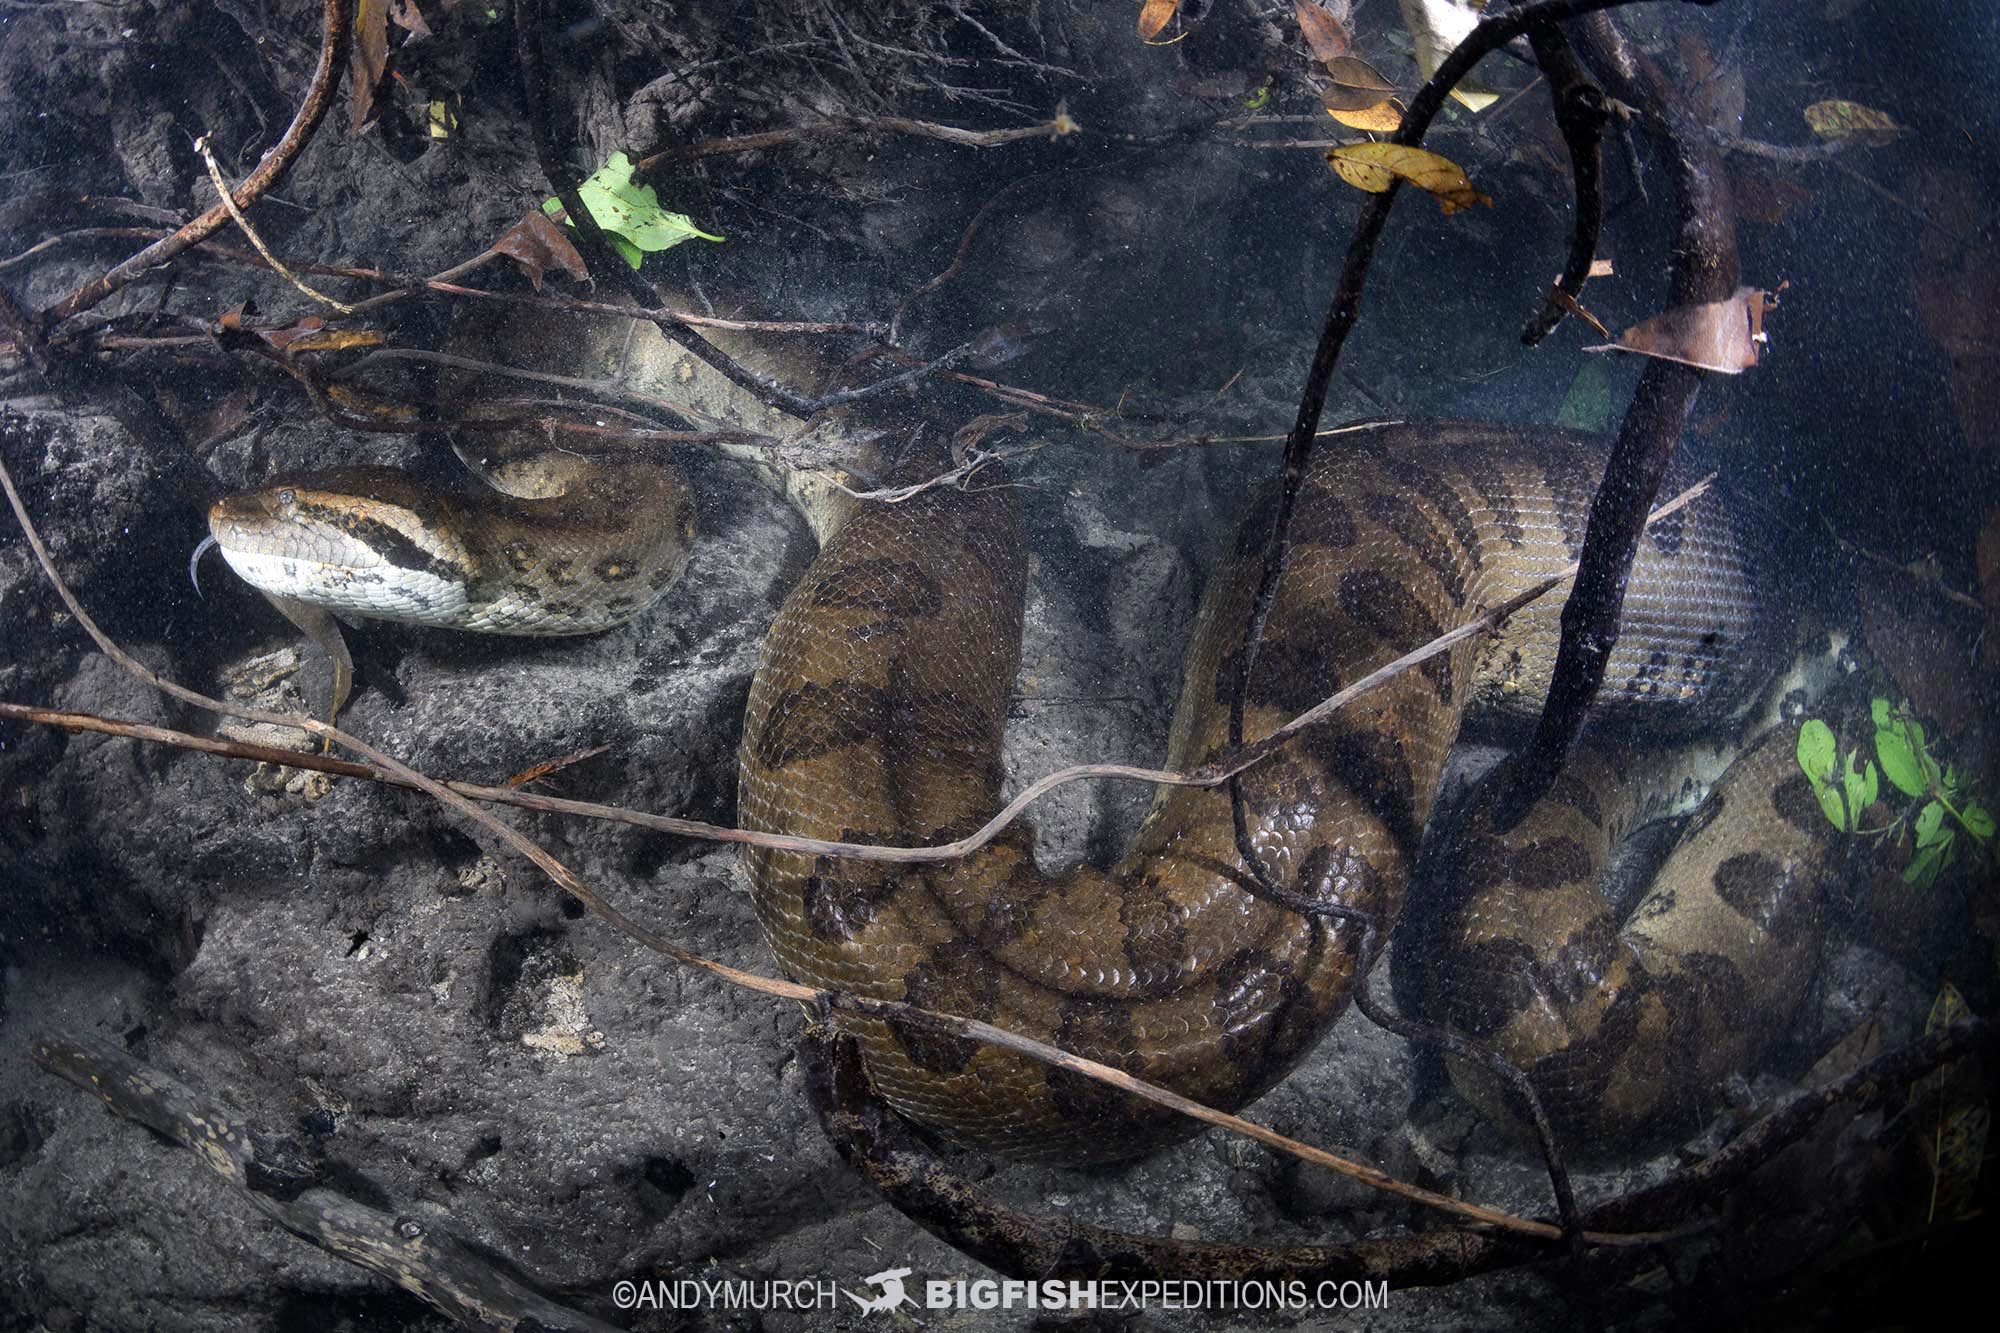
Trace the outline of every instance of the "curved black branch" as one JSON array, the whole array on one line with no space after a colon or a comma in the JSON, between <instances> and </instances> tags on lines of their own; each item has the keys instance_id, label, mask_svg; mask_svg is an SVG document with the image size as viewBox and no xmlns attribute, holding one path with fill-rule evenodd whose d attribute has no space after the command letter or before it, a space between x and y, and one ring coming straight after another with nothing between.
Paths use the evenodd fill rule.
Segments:
<instances>
[{"instance_id":1,"label":"curved black branch","mask_svg":"<svg viewBox=\"0 0 2000 1333\"><path fill-rule=\"evenodd\" d=\"M1685 364L1649 358L1624 418L1591 509L1577 578L1562 615L1562 636L1550 692L1532 740L1512 763L1508 789L1495 804L1496 827L1511 828L1553 783L1596 695L1614 646L1627 583L1643 524L1694 402L1704 372ZM1699 305L1728 299L1740 284L1733 206L1719 156L1682 96L1655 64L1625 44L1605 16L1595 15L1579 24L1588 57L1620 99L1642 109L1645 123L1672 164L1677 204L1677 227L1670 278L1670 306Z\"/></svg>"},{"instance_id":2,"label":"curved black branch","mask_svg":"<svg viewBox=\"0 0 2000 1333\"><path fill-rule=\"evenodd\" d=\"M1242 749L1246 690L1281 575L1289 560L1291 518L1309 465L1328 387L1346 337L1355 323L1374 251L1401 184L1395 180L1387 191L1364 199L1302 394L1295 423L1286 441L1281 467L1281 491L1264 554L1264 561L1230 692L1229 745L1232 752ZM1638 2L1634 0L1539 0L1533 3L1484 20L1453 51L1410 103L1392 142L1417 147L1451 91L1484 56L1534 28L1578 15ZM1229 786L1236 845L1250 876L1265 894L1282 901L1284 890L1273 881L1248 836L1240 779L1231 779Z\"/></svg>"},{"instance_id":3,"label":"curved black branch","mask_svg":"<svg viewBox=\"0 0 2000 1333\"><path fill-rule=\"evenodd\" d=\"M1591 81L1559 28L1552 24L1532 28L1528 36L1552 95L1553 110L1568 149L1575 192L1575 220L1568 257L1553 290L1520 335L1523 345L1536 346L1575 307L1595 256L1602 223L1603 204L1601 143L1609 112L1603 93Z\"/></svg>"}]
</instances>

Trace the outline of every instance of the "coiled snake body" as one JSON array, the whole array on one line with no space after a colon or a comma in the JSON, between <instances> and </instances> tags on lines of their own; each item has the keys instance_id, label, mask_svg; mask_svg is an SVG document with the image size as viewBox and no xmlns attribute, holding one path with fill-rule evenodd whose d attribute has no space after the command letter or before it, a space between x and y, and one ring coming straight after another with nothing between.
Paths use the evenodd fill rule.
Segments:
<instances>
[{"instance_id":1,"label":"coiled snake body","mask_svg":"<svg viewBox=\"0 0 2000 1333\"><path fill-rule=\"evenodd\" d=\"M1225 794L1166 789L1118 864L1044 875L1019 829L962 861L913 867L754 849L747 856L756 911L783 969L811 984L986 1020L1049 1041L1222 1108L1236 1107L1279 1080L1344 1008L1354 981L1358 928L1273 907L1245 892ZM1597 778L1577 768L1510 839L1470 838L1440 965L1444 1014L1526 1065L1563 1125L1593 1129L1655 1122L1762 1053L1810 976L1818 814L1783 746L1763 746L1731 772L1647 897L1622 925L1595 891L1594 870L1621 818ZM997 806L1003 725L1019 649L1026 562L1011 492L930 490L903 504L864 507L827 542L773 624L752 686L741 752L739 818L744 827L846 841L924 845L967 835ZM1462 422L1373 424L1323 446L1294 517L1294 551L1250 682L1247 734L1261 735L1363 673L1451 628L1574 558L1598 474L1592 442L1558 432ZM1270 873L1308 897L1393 921L1451 748L1468 713L1533 711L1552 669L1559 604L1547 598L1488 640L1469 640L1296 738L1244 779L1251 835ZM1682 728L1720 723L1743 710L1775 663L1773 619L1723 505L1707 497L1648 531L1600 707ZM1130 1097L997 1049L890 1022L849 1020L878 1091L911 1117L972 1146L1020 1157L1074 1161L1126 1157L1193 1128ZM1167 762L1181 768L1210 760L1225 746L1226 691L1269 518L1268 499L1245 518L1234 550L1213 574L1188 657ZM574 597L522 562L502 584Z\"/></svg>"},{"instance_id":2,"label":"coiled snake body","mask_svg":"<svg viewBox=\"0 0 2000 1333\"><path fill-rule=\"evenodd\" d=\"M1228 1109L1270 1087L1308 1049L1350 998L1359 929L1273 907L1245 892L1227 797L1216 791L1168 788L1117 865L1044 876L1019 832L957 864L913 868L753 849L749 857L758 915L785 970L814 984L989 1020ZM1458 1025L1505 1044L1571 1129L1650 1123L1758 1054L1800 998L1821 821L1784 746L1763 746L1712 802L1703 840L1674 857L1622 933L1594 887L1614 812L1574 773L1509 840L1474 840L1451 932L1464 958L1444 1003ZM1020 635L1023 554L1006 494L929 493L908 504L865 509L826 546L773 625L751 695L741 758L740 817L745 826L851 841L922 845L964 837L996 808L1001 733ZM1376 426L1336 437L1320 451L1293 521L1294 551L1251 679L1246 733L1253 738L1574 558L1598 472L1592 443L1578 437L1461 421ZM1559 608L1547 598L1488 643L1472 642L1403 675L1292 742L1244 780L1251 837L1269 871L1297 893L1393 921L1450 751L1468 709L1535 709L1552 670ZM1683 727L1718 722L1743 708L1774 665L1774 621L1724 507L1707 498L1649 531L1638 560L1600 708ZM894 1106L968 1144L1021 1157L1075 1160L1126 1156L1190 1127L1113 1090L1003 1051L888 1022L853 1022L872 1080ZM1226 744L1227 690L1270 513L1257 506L1212 581L1188 656L1167 764L1187 768L1218 756Z\"/></svg>"}]
</instances>

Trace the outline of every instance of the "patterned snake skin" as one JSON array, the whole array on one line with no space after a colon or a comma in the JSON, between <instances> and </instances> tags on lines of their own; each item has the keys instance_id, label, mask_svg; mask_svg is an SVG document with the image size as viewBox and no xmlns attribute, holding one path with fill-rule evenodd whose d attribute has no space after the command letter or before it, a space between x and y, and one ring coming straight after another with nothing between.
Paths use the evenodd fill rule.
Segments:
<instances>
[{"instance_id":1,"label":"patterned snake skin","mask_svg":"<svg viewBox=\"0 0 2000 1333\"><path fill-rule=\"evenodd\" d=\"M757 913L784 970L811 984L988 1020L1228 1109L1280 1080L1343 1009L1353 985L1359 932L1260 903L1243 890L1225 795L1169 789L1117 865L1044 876L1020 828L962 862L910 867L755 850L748 857ZM1608 847L1637 820L1604 756L1581 754L1551 796L1506 838L1466 832L1427 968L1438 1014L1528 1068L1560 1125L1575 1134L1681 1123L1720 1079L1751 1066L1782 1031L1813 969L1824 824L1786 745L1765 744L1726 774L1636 909L1620 920L1595 886ZM998 806L1002 730L1019 651L1026 559L1011 490L1001 488L864 507L832 535L772 626L752 688L740 760L740 823L751 828L848 841L926 845L967 835ZM1463 422L1374 424L1323 446L1294 518L1294 552L1252 678L1246 732L1259 736L1364 673L1558 569L1575 556L1597 475L1593 442L1558 432ZM692 500L668 471L647 463L525 481L519 489L560 499L435 495L378 472L268 489L217 504L211 525L231 565L272 595L365 614L515 634L584 633L628 620L673 581L692 537ZM1553 667L1560 603L1545 597L1493 638L1468 640L1297 738L1244 780L1251 834L1267 866L1299 893L1394 920L1461 721L1536 712ZM1724 506L1711 495L1647 532L1598 712L1669 732L1712 728L1742 713L1773 671L1779 635ZM1005 1052L887 1022L849 1020L880 1093L909 1117L978 1148L1026 1158L1085 1161L1128 1157L1195 1128L1127 1096ZM1214 573L1187 659L1167 763L1196 766L1224 747L1226 694L1274 497L1245 516L1234 551Z\"/></svg>"},{"instance_id":2,"label":"patterned snake skin","mask_svg":"<svg viewBox=\"0 0 2000 1333\"><path fill-rule=\"evenodd\" d=\"M1169 788L1117 865L1044 876L1019 829L960 863L913 868L753 849L748 856L757 913L784 970L812 984L977 1018L1054 1043L1217 1106L1235 1108L1278 1081L1341 1012L1353 983L1359 931L1262 904L1243 891L1225 795ZM1526 1065L1569 1129L1652 1124L1760 1054L1809 977L1817 817L1784 745L1766 745L1729 776L1623 930L1597 896L1594 873L1619 819L1593 799L1593 774L1577 771L1510 837L1472 839L1449 933L1465 966L1443 965L1448 1016ZM826 545L773 624L752 689L741 756L740 820L746 827L850 841L924 845L965 836L997 808L1002 730L1021 632L1024 554L1008 491L942 492L862 511ZM1262 734L1368 670L1458 624L1574 558L1597 474L1591 443L1556 432L1460 422L1377 425L1322 447L1295 516L1295 552L1253 672L1246 734ZM1297 892L1393 920L1451 747L1469 710L1534 711L1552 670L1559 604L1547 597L1504 630L1401 676L1287 746L1245 780L1251 834L1269 869ZM1774 667L1776 635L1728 515L1712 495L1648 530L1599 708L1673 730L1715 724L1744 710ZM1130 1156L1195 1128L1125 1095L1003 1051L893 1023L848 1019L879 1092L903 1113L968 1145L1026 1159L1097 1160ZM1233 555L1214 573L1187 662L1167 763L1192 767L1224 748L1227 683L1270 514L1268 497L1244 519Z\"/></svg>"}]
</instances>

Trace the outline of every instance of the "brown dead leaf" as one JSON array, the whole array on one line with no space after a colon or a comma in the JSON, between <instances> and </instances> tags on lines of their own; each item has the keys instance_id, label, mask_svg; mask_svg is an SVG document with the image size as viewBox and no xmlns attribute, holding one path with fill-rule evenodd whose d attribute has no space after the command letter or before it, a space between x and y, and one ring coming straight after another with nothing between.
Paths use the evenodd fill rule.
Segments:
<instances>
[{"instance_id":1,"label":"brown dead leaf","mask_svg":"<svg viewBox=\"0 0 2000 1333\"><path fill-rule=\"evenodd\" d=\"M1342 4L1343 14L1338 17L1315 0L1296 0L1295 9L1298 22L1315 59L1324 62L1345 56L1351 46L1351 37L1344 20L1349 7Z\"/></svg>"},{"instance_id":2,"label":"brown dead leaf","mask_svg":"<svg viewBox=\"0 0 2000 1333\"><path fill-rule=\"evenodd\" d=\"M530 208L521 220L508 229L490 248L488 252L504 255L519 264L536 291L540 291L544 274L550 269L558 269L577 282L587 281L589 274L581 256L553 220L539 209Z\"/></svg>"},{"instance_id":3,"label":"brown dead leaf","mask_svg":"<svg viewBox=\"0 0 2000 1333\"><path fill-rule=\"evenodd\" d=\"M1349 55L1326 61L1329 82L1322 94L1323 104L1329 112L1365 110L1380 105L1394 93L1394 86L1363 60Z\"/></svg>"},{"instance_id":4,"label":"brown dead leaf","mask_svg":"<svg viewBox=\"0 0 2000 1333\"><path fill-rule=\"evenodd\" d=\"M507 778L503 785L510 789L515 789L549 776L564 768L604 753L610 749L610 745L600 745L559 757L543 761Z\"/></svg>"},{"instance_id":5,"label":"brown dead leaf","mask_svg":"<svg viewBox=\"0 0 2000 1333\"><path fill-rule=\"evenodd\" d=\"M1404 109L1402 103L1397 99L1392 98L1377 105L1359 111L1339 110L1328 107L1328 113L1339 123L1348 127L1375 133L1392 133L1399 129Z\"/></svg>"},{"instance_id":6,"label":"brown dead leaf","mask_svg":"<svg viewBox=\"0 0 2000 1333\"><path fill-rule=\"evenodd\" d=\"M2000 455L2000 243L1986 235L1992 192L1983 177L1964 167L1935 166L1922 172L1916 204L1961 235L1979 238L1969 247L1928 227L1918 229L1918 252L1909 262L1917 313L1923 330L1944 355L1953 407L1961 430L1975 459L1983 466Z\"/></svg>"},{"instance_id":7,"label":"brown dead leaf","mask_svg":"<svg viewBox=\"0 0 2000 1333\"><path fill-rule=\"evenodd\" d=\"M1782 224L1791 208L1812 198L1811 191L1789 178L1768 172L1758 167L1732 164L1731 183L1737 214L1740 219L1762 225L1774 226Z\"/></svg>"},{"instance_id":8,"label":"brown dead leaf","mask_svg":"<svg viewBox=\"0 0 2000 1333\"><path fill-rule=\"evenodd\" d=\"M349 78L352 133L359 134L371 119L375 96L385 76L388 60L387 15L384 0L357 0L349 59Z\"/></svg>"},{"instance_id":9,"label":"brown dead leaf","mask_svg":"<svg viewBox=\"0 0 2000 1333\"><path fill-rule=\"evenodd\" d=\"M1670 309L1625 330L1617 342L1584 348L1588 351L1627 351L1734 375L1757 364L1760 349L1767 339L1762 326L1764 313L1777 305L1774 293L1744 286L1724 301Z\"/></svg>"},{"instance_id":10,"label":"brown dead leaf","mask_svg":"<svg viewBox=\"0 0 2000 1333\"><path fill-rule=\"evenodd\" d=\"M419 416L418 409L409 404L383 400L358 390L349 384L330 383L323 387L326 398L348 412L388 423L405 424L416 421Z\"/></svg>"},{"instance_id":11,"label":"brown dead leaf","mask_svg":"<svg viewBox=\"0 0 2000 1333\"><path fill-rule=\"evenodd\" d=\"M970 451L981 446L988 436L1001 429L1022 430L1027 424L1027 413L986 414L975 417L954 433L949 450L954 463L962 463Z\"/></svg>"},{"instance_id":12,"label":"brown dead leaf","mask_svg":"<svg viewBox=\"0 0 2000 1333\"><path fill-rule=\"evenodd\" d=\"M283 351L325 330L326 320L318 316L304 316L289 327L251 330L257 337L273 348ZM223 318L222 325L234 331L242 331L243 308Z\"/></svg>"},{"instance_id":13,"label":"brown dead leaf","mask_svg":"<svg viewBox=\"0 0 2000 1333\"><path fill-rule=\"evenodd\" d=\"M1568 313L1581 320L1602 337L1611 337L1608 328L1593 314L1570 295L1558 287L1551 290L1551 298Z\"/></svg>"},{"instance_id":14,"label":"brown dead leaf","mask_svg":"<svg viewBox=\"0 0 2000 1333\"><path fill-rule=\"evenodd\" d=\"M416 0L389 0L389 17L400 27L418 37L429 37L433 35L425 20Z\"/></svg>"},{"instance_id":15,"label":"brown dead leaf","mask_svg":"<svg viewBox=\"0 0 2000 1333\"><path fill-rule=\"evenodd\" d=\"M1390 143L1378 142L1337 147L1326 154L1329 164L1348 184L1372 193L1386 192L1397 178L1406 180L1436 197L1443 212L1449 214L1480 204L1491 205L1491 198L1476 189L1459 165L1428 150Z\"/></svg>"},{"instance_id":16,"label":"brown dead leaf","mask_svg":"<svg viewBox=\"0 0 2000 1333\"><path fill-rule=\"evenodd\" d=\"M1716 69L1713 57L1704 39L1694 30L1685 30L1678 35L1676 41L1676 52L1688 85L1695 85L1707 80Z\"/></svg>"},{"instance_id":17,"label":"brown dead leaf","mask_svg":"<svg viewBox=\"0 0 2000 1333\"><path fill-rule=\"evenodd\" d=\"M1865 560L1856 562L1856 599L1869 652L1894 680L1919 713L1936 720L1952 738L1962 738L1983 724L1984 715L1973 679L1967 670L1973 647L1958 630L1959 614L1918 576L1886 564Z\"/></svg>"},{"instance_id":18,"label":"brown dead leaf","mask_svg":"<svg viewBox=\"0 0 2000 1333\"><path fill-rule=\"evenodd\" d=\"M1146 0L1137 22L1137 34L1141 40L1151 43L1173 18L1179 8L1180 0Z\"/></svg>"},{"instance_id":19,"label":"brown dead leaf","mask_svg":"<svg viewBox=\"0 0 2000 1333\"><path fill-rule=\"evenodd\" d=\"M275 334L265 334L266 341L289 353L336 351L384 345L386 338L380 330L368 328L303 331L283 342L277 341Z\"/></svg>"}]
</instances>

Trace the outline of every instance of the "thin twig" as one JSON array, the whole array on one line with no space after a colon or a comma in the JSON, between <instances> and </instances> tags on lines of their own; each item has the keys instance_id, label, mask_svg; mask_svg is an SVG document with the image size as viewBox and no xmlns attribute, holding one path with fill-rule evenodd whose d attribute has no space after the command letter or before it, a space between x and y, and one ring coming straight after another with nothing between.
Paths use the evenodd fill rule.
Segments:
<instances>
[{"instance_id":1,"label":"thin twig","mask_svg":"<svg viewBox=\"0 0 2000 1333\"><path fill-rule=\"evenodd\" d=\"M830 121L720 139L707 140L665 150L640 160L634 170L639 176L665 165L712 155L757 151L821 137L891 132L930 138L964 147L989 148L1033 138L1055 139L1077 131L1080 126L1060 105L1052 118L1032 125L982 131L894 116L869 117Z\"/></svg>"},{"instance_id":2,"label":"thin twig","mask_svg":"<svg viewBox=\"0 0 2000 1333\"><path fill-rule=\"evenodd\" d=\"M322 38L318 62L303 101L283 136L231 196L238 208L246 207L275 185L298 157L330 107L345 58L349 32L342 0L322 0ZM44 329L93 307L146 272L164 264L221 228L229 219L229 212L219 202L183 227L83 285L37 317Z\"/></svg>"},{"instance_id":3,"label":"thin twig","mask_svg":"<svg viewBox=\"0 0 2000 1333\"><path fill-rule=\"evenodd\" d=\"M269 248L237 203L210 146L210 136L204 133L194 141L194 148L203 160L220 200L230 217L272 269L299 291L310 298L342 313L351 315L357 313L356 307L319 291L294 274Z\"/></svg>"},{"instance_id":4,"label":"thin twig","mask_svg":"<svg viewBox=\"0 0 2000 1333\"><path fill-rule=\"evenodd\" d=\"M1562 1229L1434 1193L1136 1078L1127 1073L981 1021L926 1010L909 1004L817 989L739 969L690 951L633 920L545 849L445 785L418 772L349 733L320 721L211 698L158 675L124 650L95 623L61 577L16 488L11 473L0 456L0 485L40 566L72 616L106 655L128 672L166 694L209 711L303 731L352 750L486 830L536 866L607 924L660 955L743 989L820 1009L900 1022L990 1044L1100 1082L1179 1113L1253 1139L1299 1159L1332 1169L1371 1187L1462 1218L1523 1235L1554 1239L1564 1235ZM1624 1234L1590 1233L1590 1243L1612 1246L1650 1246L1672 1237L1664 1233Z\"/></svg>"},{"instance_id":5,"label":"thin twig","mask_svg":"<svg viewBox=\"0 0 2000 1333\"><path fill-rule=\"evenodd\" d=\"M1116 763L1070 765L1034 781L974 833L952 842L922 846L895 847L748 830L456 780L442 780L441 785L466 798L543 812L614 821L669 834L804 854L903 864L927 864L962 859L993 841L1035 801L1062 786L1085 780L1129 780L1169 786L1214 787L1262 762L1288 739L1398 675L1472 637L1494 629L1574 574L1574 563L1461 626L1367 674L1258 741L1205 767L1191 770L1168 770ZM283 765L422 790L414 775L398 766L361 764L322 755L224 740L85 714L0 702L0 717L123 736L231 757ZM340 737L312 718L216 704L222 711L319 735ZM1705 493L1713 478L1705 478L1655 511L1648 522L1663 519ZM212 702L146 674L149 683L205 708ZM91 629L79 606L70 609Z\"/></svg>"}]
</instances>

